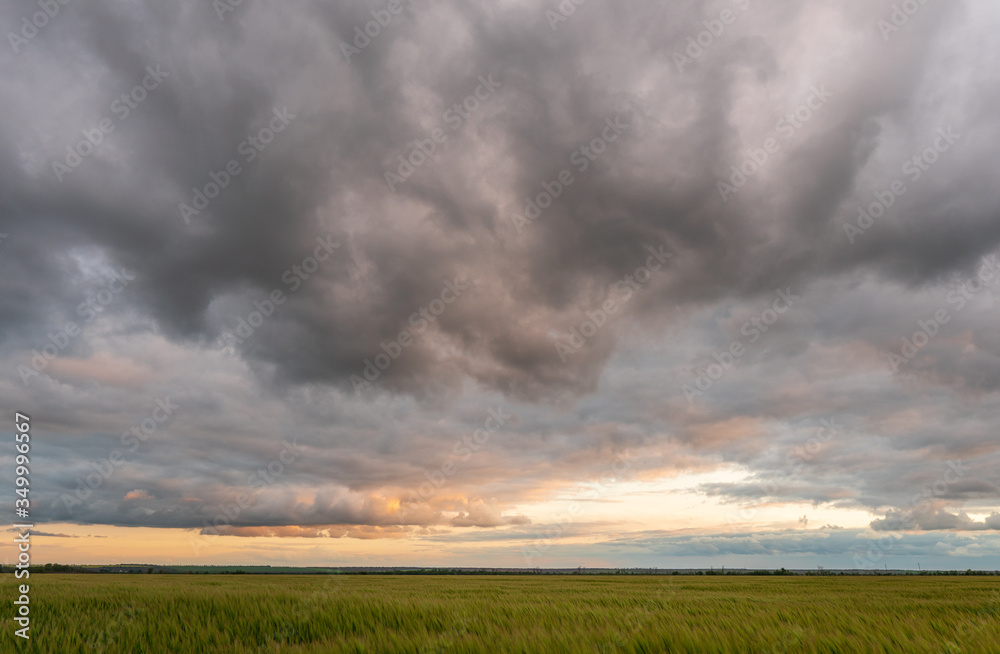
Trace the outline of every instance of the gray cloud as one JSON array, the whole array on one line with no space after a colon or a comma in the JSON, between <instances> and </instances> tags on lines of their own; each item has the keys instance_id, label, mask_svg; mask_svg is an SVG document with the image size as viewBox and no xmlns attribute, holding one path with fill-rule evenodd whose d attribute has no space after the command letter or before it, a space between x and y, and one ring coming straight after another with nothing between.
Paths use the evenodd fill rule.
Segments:
<instances>
[{"instance_id":1,"label":"gray cloud","mask_svg":"<svg viewBox=\"0 0 1000 654\"><path fill-rule=\"evenodd\" d=\"M885 518L873 521L870 527L877 531L919 530L926 531L952 530L969 531L1000 530L1000 514L993 513L982 522L973 521L966 513L953 514L941 509L924 509L910 512L889 511Z\"/></svg>"},{"instance_id":2,"label":"gray cloud","mask_svg":"<svg viewBox=\"0 0 1000 654\"><path fill-rule=\"evenodd\" d=\"M989 168L971 135L994 129L991 116L950 106L934 116L916 104L924 88L949 83L923 39L946 49L946 27L961 18L924 16L920 33L899 34L890 57L871 62L884 45L877 38L833 67L809 71L837 91L772 164L729 202L720 202L715 184L742 155L733 106L747 89L741 71L779 82L785 51L749 35L788 34L810 18L804 11L748 13L744 34L711 48L688 75L675 70L670 56L683 42L647 32L650 21L699 27L697 4L674 15L642 9L618 13L613 28L599 21L607 8L583 12L553 35L535 13L509 7L487 18L485 6L440 2L409 8L349 65L339 51L368 11L300 2L291 7L247 7L222 25L200 4L172 16L139 1L126 14L111 14L100 3L82 11L84 20L56 24L65 51L88 52L103 74L87 86L54 72L47 52L23 53L12 62L11 83L29 90L5 101L10 232L21 245L5 261L15 280L36 269L7 331L11 339L58 315L73 315L74 249L138 271L140 291L121 305L147 314L171 339L212 342L242 314L218 315L215 306L245 307L282 284L282 273L307 256L314 237L332 233L346 245L239 350L244 357L269 364L282 380L344 384L410 323L410 316L437 297L445 279L467 279L475 289L438 319L379 380L390 389L420 394L454 388L466 377L519 398L593 389L615 341L612 329L564 366L546 332L567 330L602 301L600 289L634 270L645 258L644 245L667 244L682 253L677 266L636 298L635 317L651 326L682 307L864 269L913 286L969 264L998 245L995 196L985 183ZM968 140L934 169L934 179L905 196L907 232L873 229L856 248L835 235L865 187L943 125L958 124ZM97 117L107 115L115 98L144 78L146 65L160 65L169 75L63 183L55 182L50 167ZM297 116L189 226L179 219L176 208L240 153L247 138L268 124L274 107L286 107ZM382 173L436 126L449 136L433 163L419 170L393 194L386 190ZM524 235L512 231L508 217L566 167L580 179ZM478 75L495 72L501 89L454 132L441 120L444 110L476 89ZM576 172L567 158L617 116L630 128L584 171ZM771 178L787 181L767 224L746 219L759 211ZM74 111L35 110L37 95L54 91L73 100ZM777 118L807 99L790 93L758 109ZM397 57L411 43L438 66L409 69ZM877 12L844 10L845 29L868 31ZM619 53L586 72L579 64L591 51L614 47ZM459 25L477 38L463 43L437 37ZM655 41L662 60L632 65ZM639 80L653 74L660 84L643 95ZM934 225L946 206L951 219L944 233ZM913 141L903 141L892 123L910 126ZM489 152L488 176L473 160ZM269 28L278 11L283 30Z\"/></svg>"}]
</instances>

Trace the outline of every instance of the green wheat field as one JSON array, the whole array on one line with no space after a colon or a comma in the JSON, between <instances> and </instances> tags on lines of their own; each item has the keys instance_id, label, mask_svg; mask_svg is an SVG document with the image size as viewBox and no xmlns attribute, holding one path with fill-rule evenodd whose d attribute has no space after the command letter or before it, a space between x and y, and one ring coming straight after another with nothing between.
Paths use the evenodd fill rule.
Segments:
<instances>
[{"instance_id":1,"label":"green wheat field","mask_svg":"<svg viewBox=\"0 0 1000 654\"><path fill-rule=\"evenodd\" d=\"M995 577L836 577L548 576L393 576L111 575L38 574L30 577L32 624L30 643L14 636L12 597L3 602L3 652L220 652L243 653L288 652L755 652L1000 652L1000 581ZM10 594L12 578L1 586Z\"/></svg>"}]
</instances>

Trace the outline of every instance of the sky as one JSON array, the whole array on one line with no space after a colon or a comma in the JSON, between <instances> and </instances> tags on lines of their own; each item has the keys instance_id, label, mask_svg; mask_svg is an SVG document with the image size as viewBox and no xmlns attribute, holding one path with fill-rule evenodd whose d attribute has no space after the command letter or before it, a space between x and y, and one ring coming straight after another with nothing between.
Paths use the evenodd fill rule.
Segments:
<instances>
[{"instance_id":1,"label":"sky","mask_svg":"<svg viewBox=\"0 0 1000 654\"><path fill-rule=\"evenodd\" d=\"M0 7L6 40L0 57L0 389L12 444L14 411L31 416L31 502L36 562L381 566L880 568L1000 569L1000 188L995 180L1000 162L1000 6L993 2L685 0L674 2L583 0L309 0L40 2ZM14 486L11 464L0 481Z\"/></svg>"}]
</instances>

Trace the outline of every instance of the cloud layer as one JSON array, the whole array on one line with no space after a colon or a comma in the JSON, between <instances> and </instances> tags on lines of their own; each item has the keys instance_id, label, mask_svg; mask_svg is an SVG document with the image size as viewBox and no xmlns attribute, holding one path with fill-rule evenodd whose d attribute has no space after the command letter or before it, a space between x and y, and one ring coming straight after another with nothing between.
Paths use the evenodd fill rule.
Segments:
<instances>
[{"instance_id":1,"label":"cloud layer","mask_svg":"<svg viewBox=\"0 0 1000 654\"><path fill-rule=\"evenodd\" d=\"M398 13L367 3L249 2L227 11L187 0L170 9L139 1L65 6L32 36L8 39L0 117L0 353L3 394L52 434L37 449L46 488L38 519L220 531L231 535L420 538L549 524L539 507L567 489L598 481L622 459L634 484L723 469L740 473L692 487L726 519L727 507L805 506L868 513L875 531L996 531L999 488L995 426L1000 415L1000 341L996 327L1000 199L995 179L999 80L995 34L1000 14L985 2L928 3L911 16L894 16L892 3L849 1L833 7L734 1L610 4L591 0L568 13L556 3L432 1L402 4ZM0 17L18 35L25 7L9 6Z\"/></svg>"}]
</instances>

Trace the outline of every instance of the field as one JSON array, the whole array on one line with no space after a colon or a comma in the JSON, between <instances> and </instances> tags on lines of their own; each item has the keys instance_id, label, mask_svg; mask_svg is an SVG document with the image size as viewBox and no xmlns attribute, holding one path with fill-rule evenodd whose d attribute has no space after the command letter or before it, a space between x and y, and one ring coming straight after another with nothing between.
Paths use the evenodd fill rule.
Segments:
<instances>
[{"instance_id":1,"label":"field","mask_svg":"<svg viewBox=\"0 0 1000 654\"><path fill-rule=\"evenodd\" d=\"M38 574L31 577L31 645L13 636L12 598L3 600L3 652L415 652L1000 652L1000 579L993 577L793 577L383 576L88 575ZM13 591L10 575L5 575L5 595Z\"/></svg>"}]
</instances>

